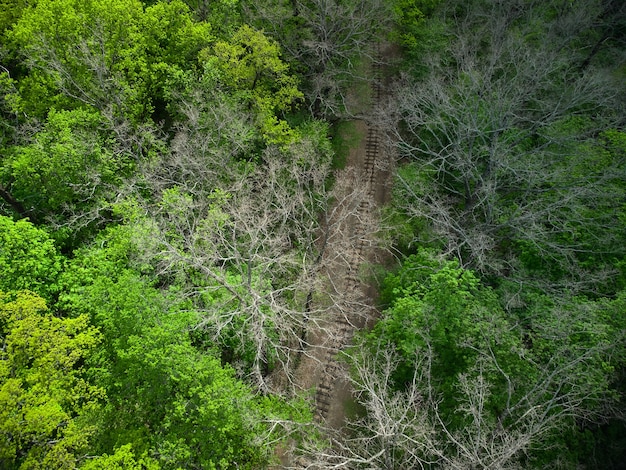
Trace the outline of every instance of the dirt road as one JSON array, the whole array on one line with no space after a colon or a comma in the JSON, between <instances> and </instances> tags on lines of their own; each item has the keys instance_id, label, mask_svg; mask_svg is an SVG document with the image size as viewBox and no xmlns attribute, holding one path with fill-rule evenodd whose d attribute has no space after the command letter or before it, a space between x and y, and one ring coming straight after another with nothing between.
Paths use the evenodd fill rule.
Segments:
<instances>
[{"instance_id":1,"label":"dirt road","mask_svg":"<svg viewBox=\"0 0 626 470\"><path fill-rule=\"evenodd\" d=\"M371 324L377 316L375 308L375 290L369 281L368 267L383 262L385 256L376 235L379 229L379 208L389 200L393 158L386 149L385 136L373 117L385 94L382 58L386 55L385 49L377 52L378 58L370 66L372 80L368 96L362 96L363 118L352 121L348 127L351 134L347 140L359 142L350 149L345 168L335 174L334 204L326 222L327 238L321 262L320 275L324 278L331 307L320 321L307 331L308 351L301 361L295 375L295 384L300 390L307 391L314 390L316 418L320 424L338 431L344 423L347 410L352 407L352 395L345 364L337 359L340 352L350 345L355 332ZM300 460L299 464L290 464L290 468L307 468L306 462Z\"/></svg>"}]
</instances>

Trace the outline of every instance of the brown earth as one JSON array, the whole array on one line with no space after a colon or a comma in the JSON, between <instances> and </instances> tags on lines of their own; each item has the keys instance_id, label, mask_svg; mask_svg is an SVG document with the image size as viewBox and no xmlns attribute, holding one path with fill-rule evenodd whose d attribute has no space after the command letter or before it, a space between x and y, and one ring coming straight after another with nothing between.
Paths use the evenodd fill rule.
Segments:
<instances>
[{"instance_id":1,"label":"brown earth","mask_svg":"<svg viewBox=\"0 0 626 470\"><path fill-rule=\"evenodd\" d=\"M348 378L346 365L336 357L350 344L356 331L371 326L377 317L375 305L376 289L370 280L369 267L386 262L389 257L376 234L380 229L379 209L391 199L391 175L394 159L388 150L386 135L373 117L385 95L385 70L381 61L370 64L371 85L368 91L352 97L363 111L362 118L351 121L344 128L345 135L340 136L347 142L356 142L348 152L345 168L335 173L334 204L326 224L327 240L321 262L320 274L327 291L314 300L319 306L330 305L328 309L320 308L321 315L318 322L312 323L307 335L308 349L296 370L294 380L296 388L314 397L317 423L329 430L340 431L346 420L347 411L354 408L352 388ZM312 468L306 458L291 459L285 449L281 458L283 468ZM391 57L395 52L391 46L384 46L378 53L378 57Z\"/></svg>"}]
</instances>

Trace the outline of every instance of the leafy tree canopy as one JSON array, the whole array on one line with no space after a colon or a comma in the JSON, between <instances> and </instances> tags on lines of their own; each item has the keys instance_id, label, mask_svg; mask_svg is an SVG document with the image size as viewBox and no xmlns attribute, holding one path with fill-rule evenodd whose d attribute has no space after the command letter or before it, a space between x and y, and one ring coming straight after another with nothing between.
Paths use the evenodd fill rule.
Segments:
<instances>
[{"instance_id":1,"label":"leafy tree canopy","mask_svg":"<svg viewBox=\"0 0 626 470\"><path fill-rule=\"evenodd\" d=\"M100 401L104 396L104 390L91 384L84 378L84 361L101 340L98 331L89 324L86 316L62 319L55 317L49 312L43 299L30 291L21 291L14 294L0 293L0 335L3 345L0 355L0 463L3 468L46 469L75 468L77 460L87 447L89 440L95 429L90 423L90 417L98 409Z\"/></svg>"},{"instance_id":2,"label":"leafy tree canopy","mask_svg":"<svg viewBox=\"0 0 626 470\"><path fill-rule=\"evenodd\" d=\"M0 290L7 292L29 289L48 299L52 297L58 290L57 279L63 267L63 258L58 254L53 241L44 230L36 227L27 220L14 221L6 216L0 216Z\"/></svg>"},{"instance_id":3,"label":"leafy tree canopy","mask_svg":"<svg viewBox=\"0 0 626 470\"><path fill-rule=\"evenodd\" d=\"M105 195L112 187L121 185L121 179L134 167L127 155L115 153L108 140L102 137L101 130L104 125L101 115L93 110L80 108L69 111L51 109L42 127L23 145L13 146L0 171L0 178L11 191L11 196L22 202L25 212L35 215L37 219L53 222L58 226L89 212L107 207Z\"/></svg>"},{"instance_id":4,"label":"leafy tree canopy","mask_svg":"<svg viewBox=\"0 0 626 470\"><path fill-rule=\"evenodd\" d=\"M112 454L111 459L117 459L115 451L130 443L136 455L154 454L162 468L232 468L235 464L240 468L261 468L271 458L272 449L261 436L273 429L271 423L280 421L291 415L298 420L306 416L302 409L273 398L255 398L250 389L236 378L233 369L222 365L214 351L195 348L191 331L198 317L189 305L152 287L149 277L142 276L132 265L129 255L135 252L129 227L121 226L107 232L95 246L81 251L63 276L65 291L60 303L67 310L86 313L102 332L103 344L90 365L95 381L106 389L109 399L99 418L98 453ZM275 430L277 438L281 432L279 426Z\"/></svg>"},{"instance_id":5,"label":"leafy tree canopy","mask_svg":"<svg viewBox=\"0 0 626 470\"><path fill-rule=\"evenodd\" d=\"M366 352L355 350L357 370L373 358L380 362L380 375L391 374L391 385L397 393L418 393L424 401L427 416L424 425L438 429L440 441L425 450L424 459L430 451L445 461L472 463L499 461L507 453L506 461L542 466L560 458L575 461L586 458L575 451L580 442L590 440L585 432L561 433L562 426L578 425L581 429L592 428L620 416L620 375L626 363L626 357L623 353L626 327L623 311L624 293L614 300L591 301L581 297L559 302L544 294L526 298L526 308L505 312L496 293L482 284L475 274L459 267L456 261L444 261L421 249L417 254L407 257L398 272L389 276L384 283L383 297L388 306L381 320L365 338ZM384 350L399 358L393 369L385 369ZM525 448L529 459L519 452Z\"/></svg>"},{"instance_id":6,"label":"leafy tree canopy","mask_svg":"<svg viewBox=\"0 0 626 470\"><path fill-rule=\"evenodd\" d=\"M181 1L163 2L144 8L139 0L116 0L64 1L42 0L24 10L19 20L8 34L13 50L29 65L30 73L19 81L20 98L16 103L17 107L27 113L43 117L51 107L69 109L85 104L101 110L110 108L134 120L148 118L161 103L167 79L170 75L193 67L198 51L211 40L210 25L194 22L187 6Z\"/></svg>"},{"instance_id":7,"label":"leafy tree canopy","mask_svg":"<svg viewBox=\"0 0 626 470\"><path fill-rule=\"evenodd\" d=\"M280 58L280 45L262 33L244 24L235 33L229 41L218 41L214 46L215 58L209 56L208 64L215 63L221 74L223 84L233 90L238 97L257 113L258 124L266 140L270 143L288 143L294 140L295 135L286 122L277 118L275 114L286 110L297 100L304 97L298 89L296 77L288 73L289 66Z\"/></svg>"}]
</instances>

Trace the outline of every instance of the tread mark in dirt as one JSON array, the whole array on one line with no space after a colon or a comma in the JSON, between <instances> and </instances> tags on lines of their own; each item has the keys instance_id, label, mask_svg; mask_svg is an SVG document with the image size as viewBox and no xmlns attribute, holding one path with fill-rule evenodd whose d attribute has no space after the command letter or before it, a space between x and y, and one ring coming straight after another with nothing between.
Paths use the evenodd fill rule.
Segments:
<instances>
[{"instance_id":1,"label":"tread mark in dirt","mask_svg":"<svg viewBox=\"0 0 626 470\"><path fill-rule=\"evenodd\" d=\"M317 388L315 397L316 409L316 419L325 421L330 410L337 373L341 367L337 361L337 356L344 347L350 344L355 329L348 319L342 316L334 321L338 327L338 333L328 346L324 359L322 378ZM376 162L380 152L381 132L374 124L369 123L366 137L364 166L363 170L365 182L368 186L367 197L373 201L376 191ZM365 219L371 210L371 202L363 200L358 204L357 215L357 221L354 226L354 234L357 238L356 252L357 256L350 257L349 261L352 272L357 272L365 250L368 246L364 224L358 219ZM382 64L380 58L380 46L376 44L375 59L372 65L373 84L372 84L373 108L379 106L382 94ZM361 283L358 277L349 273L345 280L356 289Z\"/></svg>"}]
</instances>

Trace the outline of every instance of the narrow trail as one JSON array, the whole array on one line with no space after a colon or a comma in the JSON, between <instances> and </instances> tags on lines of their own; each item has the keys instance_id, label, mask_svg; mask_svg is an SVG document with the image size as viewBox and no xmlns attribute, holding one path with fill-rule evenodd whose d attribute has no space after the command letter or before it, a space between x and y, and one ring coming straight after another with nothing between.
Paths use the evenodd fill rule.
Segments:
<instances>
[{"instance_id":1,"label":"narrow trail","mask_svg":"<svg viewBox=\"0 0 626 470\"><path fill-rule=\"evenodd\" d=\"M315 417L320 425L333 430L341 430L352 401L352 391L347 375L347 366L337 358L343 350L350 345L356 331L371 325L377 316L375 305L375 291L363 273L368 265L382 262L383 256L376 236L379 226L378 209L389 200L392 159L384 144L385 138L383 131L377 124L374 118L385 92L382 56L386 53L378 45L370 69L371 84L368 96L359 99L367 101L363 119L353 120L352 124L360 137L358 146L351 149L344 168L335 174L335 202L327 221L327 240L322 262L322 274L326 279L332 307L321 321L307 333L309 348L295 373L295 384L301 391L315 390ZM290 464L287 468L316 468L302 458Z\"/></svg>"},{"instance_id":2,"label":"narrow trail","mask_svg":"<svg viewBox=\"0 0 626 470\"><path fill-rule=\"evenodd\" d=\"M350 192L345 200L355 199L358 203L355 208L348 204L349 217L338 217L348 222L347 230L341 223L332 225L337 234L330 233L329 239L333 240L338 236L354 241L344 254L345 270L334 271L330 276L335 277L343 276L343 282L338 278L333 284L342 286L345 290L342 294L348 294L343 305L331 316L331 330L322 359L321 379L317 385L315 397L316 409L316 417L332 427L338 427L342 424L345 414L339 407L345 406L347 384L343 378L343 364L339 362L337 356L345 347L350 345L355 331L371 321L374 314L374 300L368 295L367 286L359 276L362 264L373 259L376 243L373 237L374 224L377 216L374 212L378 205L377 196L379 192L378 182L387 179L381 173L378 163L387 157L382 151L382 137L380 129L372 121L365 121L366 137L364 143L357 148L355 158L348 158L345 172L339 176L349 181L336 181L337 187L347 187ZM382 94L382 84L380 50L377 49L372 68L372 108L379 106ZM337 243L330 243L331 249L346 249ZM326 256L331 259L338 255L331 252Z\"/></svg>"}]
</instances>

